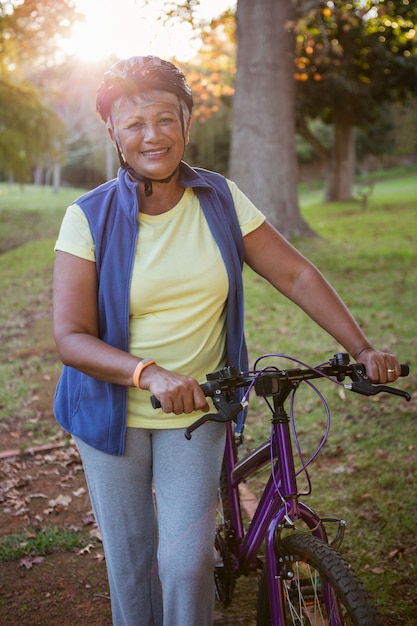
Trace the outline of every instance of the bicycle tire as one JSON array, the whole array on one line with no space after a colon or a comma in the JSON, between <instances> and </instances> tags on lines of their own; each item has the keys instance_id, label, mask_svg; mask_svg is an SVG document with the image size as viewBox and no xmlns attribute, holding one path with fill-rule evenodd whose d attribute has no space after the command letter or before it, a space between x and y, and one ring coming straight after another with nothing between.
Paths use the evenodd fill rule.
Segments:
<instances>
[{"instance_id":1,"label":"bicycle tire","mask_svg":"<svg viewBox=\"0 0 417 626\"><path fill-rule=\"evenodd\" d=\"M321 626L331 626L336 623L340 626L381 626L381 620L362 584L347 563L338 552L326 543L312 535L301 533L294 533L277 542L277 561L278 569L282 569L282 564L290 565L295 577L291 580L283 580L283 600L285 608L286 625ZM272 625L270 613L268 582L266 568L264 568L259 587L257 611L257 626L268 626ZM322 587L326 583L335 594L341 617L333 619L328 613L323 600Z\"/></svg>"}]
</instances>

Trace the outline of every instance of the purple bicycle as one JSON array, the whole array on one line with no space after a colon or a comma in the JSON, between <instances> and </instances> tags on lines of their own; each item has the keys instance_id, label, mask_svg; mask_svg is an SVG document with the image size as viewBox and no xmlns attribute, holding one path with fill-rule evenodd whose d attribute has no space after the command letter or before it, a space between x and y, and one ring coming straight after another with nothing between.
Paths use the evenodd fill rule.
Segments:
<instances>
[{"instance_id":1,"label":"purple bicycle","mask_svg":"<svg viewBox=\"0 0 417 626\"><path fill-rule=\"evenodd\" d=\"M257 626L319 625L334 626L377 626L381 621L360 581L338 551L344 535L345 523L342 519L322 518L302 501L297 484L297 475L304 471L310 484L307 467L323 445L328 433L328 428L316 454L306 461L302 457L292 418L293 396L301 383L306 382L319 394L329 414L325 400L311 380L324 378L355 392L368 396L384 392L410 399L409 393L390 386L371 384L362 365L349 363L348 354L337 354L326 363L313 368L293 359L301 368L282 370L272 366L260 367L266 358L283 355L264 355L257 360L252 371L241 373L231 366L207 375L207 382L201 385L205 395L211 397L217 413L205 415L187 430L185 436L190 439L192 431L208 420L227 422L227 434L224 460L219 490L218 522L215 540L216 557L215 582L217 597L225 607L231 602L236 581L239 576L260 571L257 611ZM249 395L252 390L265 401L270 410L272 427L269 439L242 460L238 461L238 450L241 438L232 422L247 404ZM239 487L251 474L270 463L271 472L251 521L245 529L242 513ZM296 470L293 450L297 450L301 461L301 470ZM327 527L334 524L333 541L329 541ZM403 365L401 375L408 376L408 366ZM291 407L289 416L284 407L288 400ZM264 557L259 555L264 544ZM240 389L240 399L235 399Z\"/></svg>"}]
</instances>

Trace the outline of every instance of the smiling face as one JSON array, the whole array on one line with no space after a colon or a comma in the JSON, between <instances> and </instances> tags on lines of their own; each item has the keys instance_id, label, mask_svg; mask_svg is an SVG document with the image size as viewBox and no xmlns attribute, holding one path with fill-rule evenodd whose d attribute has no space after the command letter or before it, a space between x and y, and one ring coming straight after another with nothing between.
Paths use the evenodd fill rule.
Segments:
<instances>
[{"instance_id":1,"label":"smiling face","mask_svg":"<svg viewBox=\"0 0 417 626\"><path fill-rule=\"evenodd\" d=\"M147 178L156 179L163 179L171 175L182 159L185 147L188 142L190 121L189 115L183 116L177 97L169 92L152 92L143 97L139 96L128 99L121 99L115 102L112 107L112 123L109 127L109 133L113 143L117 144L126 162L139 174Z\"/></svg>"}]
</instances>

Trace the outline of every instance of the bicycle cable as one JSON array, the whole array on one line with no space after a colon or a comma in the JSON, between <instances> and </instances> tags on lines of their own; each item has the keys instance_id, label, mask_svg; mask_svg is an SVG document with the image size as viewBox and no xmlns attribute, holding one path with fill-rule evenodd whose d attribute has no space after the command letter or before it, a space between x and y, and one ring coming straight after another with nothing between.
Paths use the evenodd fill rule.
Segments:
<instances>
[{"instance_id":1,"label":"bicycle cable","mask_svg":"<svg viewBox=\"0 0 417 626\"><path fill-rule=\"evenodd\" d=\"M324 396L316 386L308 380L304 380L313 391L319 398L322 406L326 414L326 428L321 440L315 451L306 462L304 458L296 428L294 406L296 393L299 387L298 386L292 391L290 402L290 418L294 441L301 464L301 468L296 473L297 477L304 471L308 486L308 491L299 494L305 496L311 494L312 490L312 483L308 469L308 467L319 454L326 442L330 431L331 417L330 410ZM256 377L267 371L284 371L275 366L269 366L260 370L257 369L258 363L265 358L270 358L272 357L285 359L307 368L318 373L323 377L340 386L344 384L334 378L323 373L320 368L328 364L327 362L313 367L306 363L293 357L277 353L268 353L257 358L254 364L253 372ZM287 503L281 493L280 486L276 479L273 469L274 463L273 440L273 431L272 429L270 451L272 475L276 492L287 510ZM251 383L245 395L245 399L255 383L256 378ZM264 399L272 413L273 408L267 398ZM291 520L285 515L288 522L292 524Z\"/></svg>"}]
</instances>

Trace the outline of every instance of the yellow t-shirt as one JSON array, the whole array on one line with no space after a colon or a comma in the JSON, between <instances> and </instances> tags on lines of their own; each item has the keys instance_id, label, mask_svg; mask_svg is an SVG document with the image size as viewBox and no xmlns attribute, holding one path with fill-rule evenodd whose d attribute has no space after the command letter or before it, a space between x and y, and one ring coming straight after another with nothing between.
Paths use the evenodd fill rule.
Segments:
<instances>
[{"instance_id":1,"label":"yellow t-shirt","mask_svg":"<svg viewBox=\"0 0 417 626\"><path fill-rule=\"evenodd\" d=\"M156 216L139 213L139 233L132 276L130 299L130 352L142 358L152 358L164 368L192 376L204 383L206 374L224 365L225 355L225 305L228 293L228 277L219 249L212 235L197 197L192 189L186 189L180 201L170 211ZM132 427L151 428L184 428L200 417L201 413L177 416L152 409L149 400L149 393L132 387L128 389L128 404L127 425ZM94 245L86 218L79 206L75 204L67 209L55 248L90 260L95 261ZM265 218L233 183L229 182L243 236L260 226Z\"/></svg>"}]
</instances>

